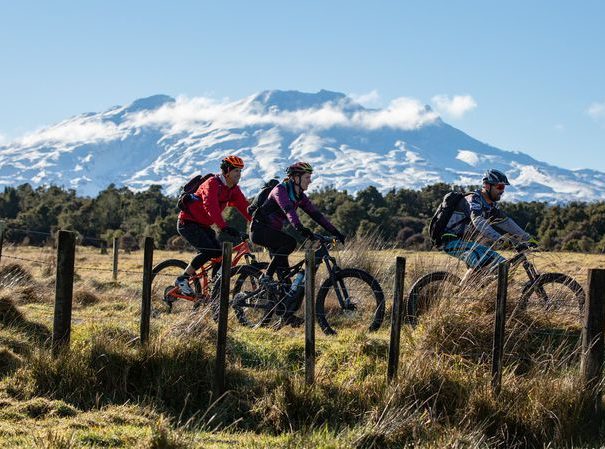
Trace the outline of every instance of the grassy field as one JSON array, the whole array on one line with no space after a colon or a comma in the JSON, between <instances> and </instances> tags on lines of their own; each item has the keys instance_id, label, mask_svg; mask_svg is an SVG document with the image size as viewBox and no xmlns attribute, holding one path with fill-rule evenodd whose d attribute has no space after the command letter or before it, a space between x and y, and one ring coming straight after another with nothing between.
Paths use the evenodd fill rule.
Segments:
<instances>
[{"instance_id":1,"label":"grassy field","mask_svg":"<svg viewBox=\"0 0 605 449\"><path fill-rule=\"evenodd\" d=\"M88 248L77 247L71 350L53 360L49 350L53 310L55 255L51 248L5 247L0 268L0 439L2 447L61 448L100 447L146 448L309 447L334 448L595 447L585 434L586 408L578 379L581 323L571 307L567 320L540 310L519 314L509 325L505 353L505 370L501 395L494 399L490 387L494 288L483 289L479 295L457 294L450 302L434 307L415 328L403 327L398 381L388 386L386 380L390 311L380 331L369 333L365 324L352 320L333 337L317 335L318 362L315 386L304 385L304 334L302 329L247 329L230 319L227 362L229 393L219 398L212 393L216 328L208 313L161 315L152 320L152 338L148 347L140 348L138 337L143 253L120 254L118 283L111 281L112 257ZM407 258L406 289L422 274L437 269L464 272L454 259L435 252L417 253L395 250L375 250L366 243L354 242L334 254L343 266L355 266L370 270L380 281L391 304L395 255ZM585 285L587 268L605 268L605 256L568 253L537 253L531 256L539 270L565 272ZM154 262L173 257L188 260L192 254L155 251ZM510 283L522 281L519 272ZM298 260L303 254L294 254L290 260Z\"/></svg>"}]
</instances>

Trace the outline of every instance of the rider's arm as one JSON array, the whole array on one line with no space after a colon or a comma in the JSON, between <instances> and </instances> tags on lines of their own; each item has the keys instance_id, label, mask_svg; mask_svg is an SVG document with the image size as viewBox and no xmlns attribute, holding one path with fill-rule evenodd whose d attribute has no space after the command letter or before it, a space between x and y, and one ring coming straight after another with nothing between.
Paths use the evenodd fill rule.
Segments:
<instances>
[{"instance_id":1,"label":"rider's arm","mask_svg":"<svg viewBox=\"0 0 605 449\"><path fill-rule=\"evenodd\" d=\"M470 197L469 203L471 214L471 221L474 227L481 235L481 236L490 241L497 241L502 235L494 229L489 222L483 215L484 209L484 205L480 193L477 192Z\"/></svg>"},{"instance_id":2,"label":"rider's arm","mask_svg":"<svg viewBox=\"0 0 605 449\"><path fill-rule=\"evenodd\" d=\"M327 231L332 234L338 231L330 221L314 206L307 196L303 194L301 201L300 206L312 219L320 225Z\"/></svg>"},{"instance_id":3,"label":"rider's arm","mask_svg":"<svg viewBox=\"0 0 605 449\"><path fill-rule=\"evenodd\" d=\"M229 203L230 206L234 207L245 217L248 222L252 221L252 218L247 209L249 205L248 201L245 197L241 190L237 185L233 189L231 199Z\"/></svg>"},{"instance_id":4,"label":"rider's arm","mask_svg":"<svg viewBox=\"0 0 605 449\"><path fill-rule=\"evenodd\" d=\"M509 217L507 217L503 214L502 214L505 218L500 222L494 225L498 231L505 233L510 234L516 237L522 241L528 241L531 236L526 232L513 220Z\"/></svg>"},{"instance_id":5,"label":"rider's arm","mask_svg":"<svg viewBox=\"0 0 605 449\"><path fill-rule=\"evenodd\" d=\"M213 223L214 223L221 229L227 226L227 225L222 216L219 201L219 192L221 181L216 178L212 178L200 186L200 187L196 193L202 200L203 206Z\"/></svg>"},{"instance_id":6,"label":"rider's arm","mask_svg":"<svg viewBox=\"0 0 605 449\"><path fill-rule=\"evenodd\" d=\"M293 203L290 199L286 187L282 184L281 184L274 188L270 194L270 198L274 198L273 199L286 216L289 222L296 228L303 225L302 224L297 214Z\"/></svg>"}]
</instances>

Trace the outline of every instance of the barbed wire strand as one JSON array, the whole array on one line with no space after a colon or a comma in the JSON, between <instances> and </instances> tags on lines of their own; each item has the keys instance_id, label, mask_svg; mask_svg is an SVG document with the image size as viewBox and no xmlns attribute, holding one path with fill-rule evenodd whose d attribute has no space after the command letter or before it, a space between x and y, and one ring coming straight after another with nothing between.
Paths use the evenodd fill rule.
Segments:
<instances>
[{"instance_id":1,"label":"barbed wire strand","mask_svg":"<svg viewBox=\"0 0 605 449\"><path fill-rule=\"evenodd\" d=\"M47 232L31 230L29 229L24 229L8 226L5 228L5 232L8 231L16 232L20 233L27 234L41 235L49 237L56 237L56 232L55 234ZM108 243L108 240L84 235L77 235L76 239L82 241L92 241L103 242ZM73 232L78 232L76 231L70 231Z\"/></svg>"}]
</instances>

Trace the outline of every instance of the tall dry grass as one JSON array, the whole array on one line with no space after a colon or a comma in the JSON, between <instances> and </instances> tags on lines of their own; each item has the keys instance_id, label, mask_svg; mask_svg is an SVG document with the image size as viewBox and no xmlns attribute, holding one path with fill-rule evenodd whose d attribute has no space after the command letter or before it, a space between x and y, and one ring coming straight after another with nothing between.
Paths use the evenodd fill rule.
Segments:
<instances>
[{"instance_id":1,"label":"tall dry grass","mask_svg":"<svg viewBox=\"0 0 605 449\"><path fill-rule=\"evenodd\" d=\"M574 319L534 309L518 312L507 324L502 393L496 398L490 390L495 288L453 290L422 315L416 327L404 326L397 381L387 386L388 316L380 333L368 333L361 327L342 331L336 338L318 337L316 383L310 387L304 383L304 338L301 330L246 329L230 321L228 351L228 393L219 399L213 392L216 325L207 312L153 320L151 343L143 348L139 345L136 328L126 322L138 318L136 307L116 309L112 306L131 302L129 286L108 290L89 283L80 285L95 299L84 299L77 308L115 319L84 323L73 330L71 349L54 359L41 330L33 331L45 309L50 315L52 306L45 301L14 300L10 293L2 299L3 327L0 331L0 354L11 368L1 372L0 395L10 413L2 416L17 427L32 419L51 427L60 419L78 420L87 413L98 417L124 406L153 411L136 421L134 417L103 419L105 426L118 426L121 418L131 426L147 429L137 441L104 439L105 443L130 447L206 447L195 435L226 430L240 447L348 447L361 448L442 447L487 448L574 447L595 445L586 433L587 409L579 378L580 325ZM394 258L398 251L382 247L379 241L352 242L334 254L342 265L366 269L380 280L388 300L392 289ZM408 281L438 268L461 272L462 268L453 257L408 255ZM83 447L97 441L78 428L39 434L50 447ZM238 438L240 432L254 432L258 437ZM515 293L512 287L509 312L515 308Z\"/></svg>"}]
</instances>

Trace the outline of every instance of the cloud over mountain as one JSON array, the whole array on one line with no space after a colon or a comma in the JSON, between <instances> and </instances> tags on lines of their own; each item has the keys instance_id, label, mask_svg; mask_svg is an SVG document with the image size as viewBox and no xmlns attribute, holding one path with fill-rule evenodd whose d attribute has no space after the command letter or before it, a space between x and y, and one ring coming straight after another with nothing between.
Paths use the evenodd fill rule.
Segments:
<instances>
[{"instance_id":1,"label":"cloud over mountain","mask_svg":"<svg viewBox=\"0 0 605 449\"><path fill-rule=\"evenodd\" d=\"M445 95L437 95L432 98L432 102L435 108L440 113L455 118L460 118L468 112L476 108L477 104L473 97L469 95L456 95L452 97Z\"/></svg>"},{"instance_id":2,"label":"cloud over mountain","mask_svg":"<svg viewBox=\"0 0 605 449\"><path fill-rule=\"evenodd\" d=\"M253 194L263 178L283 174L283 168L296 159L307 160L315 166L314 187L330 186L355 192L372 184L384 191L397 187L416 188L439 181L464 184L477 183L486 167L495 167L507 172L514 185L507 193L507 199L532 199L553 201L605 199L605 174L590 170L572 171L555 167L519 152L507 152L478 141L443 121L438 114L461 115L477 106L471 96L440 97L433 100L434 110L415 99L403 97L394 100L382 109L370 109L344 94L323 90L316 93L305 93L294 91L266 91L235 101L221 101L202 97L190 98L159 95L137 100L126 106L117 106L103 112L82 114L29 134L18 140L0 146L0 185L15 185L26 182L34 184L59 184L92 196L111 183L143 189L152 184L160 184L170 193L176 193L185 180L195 173L217 170L220 158L229 153L239 154L246 162L242 184L246 193Z\"/></svg>"}]
</instances>

